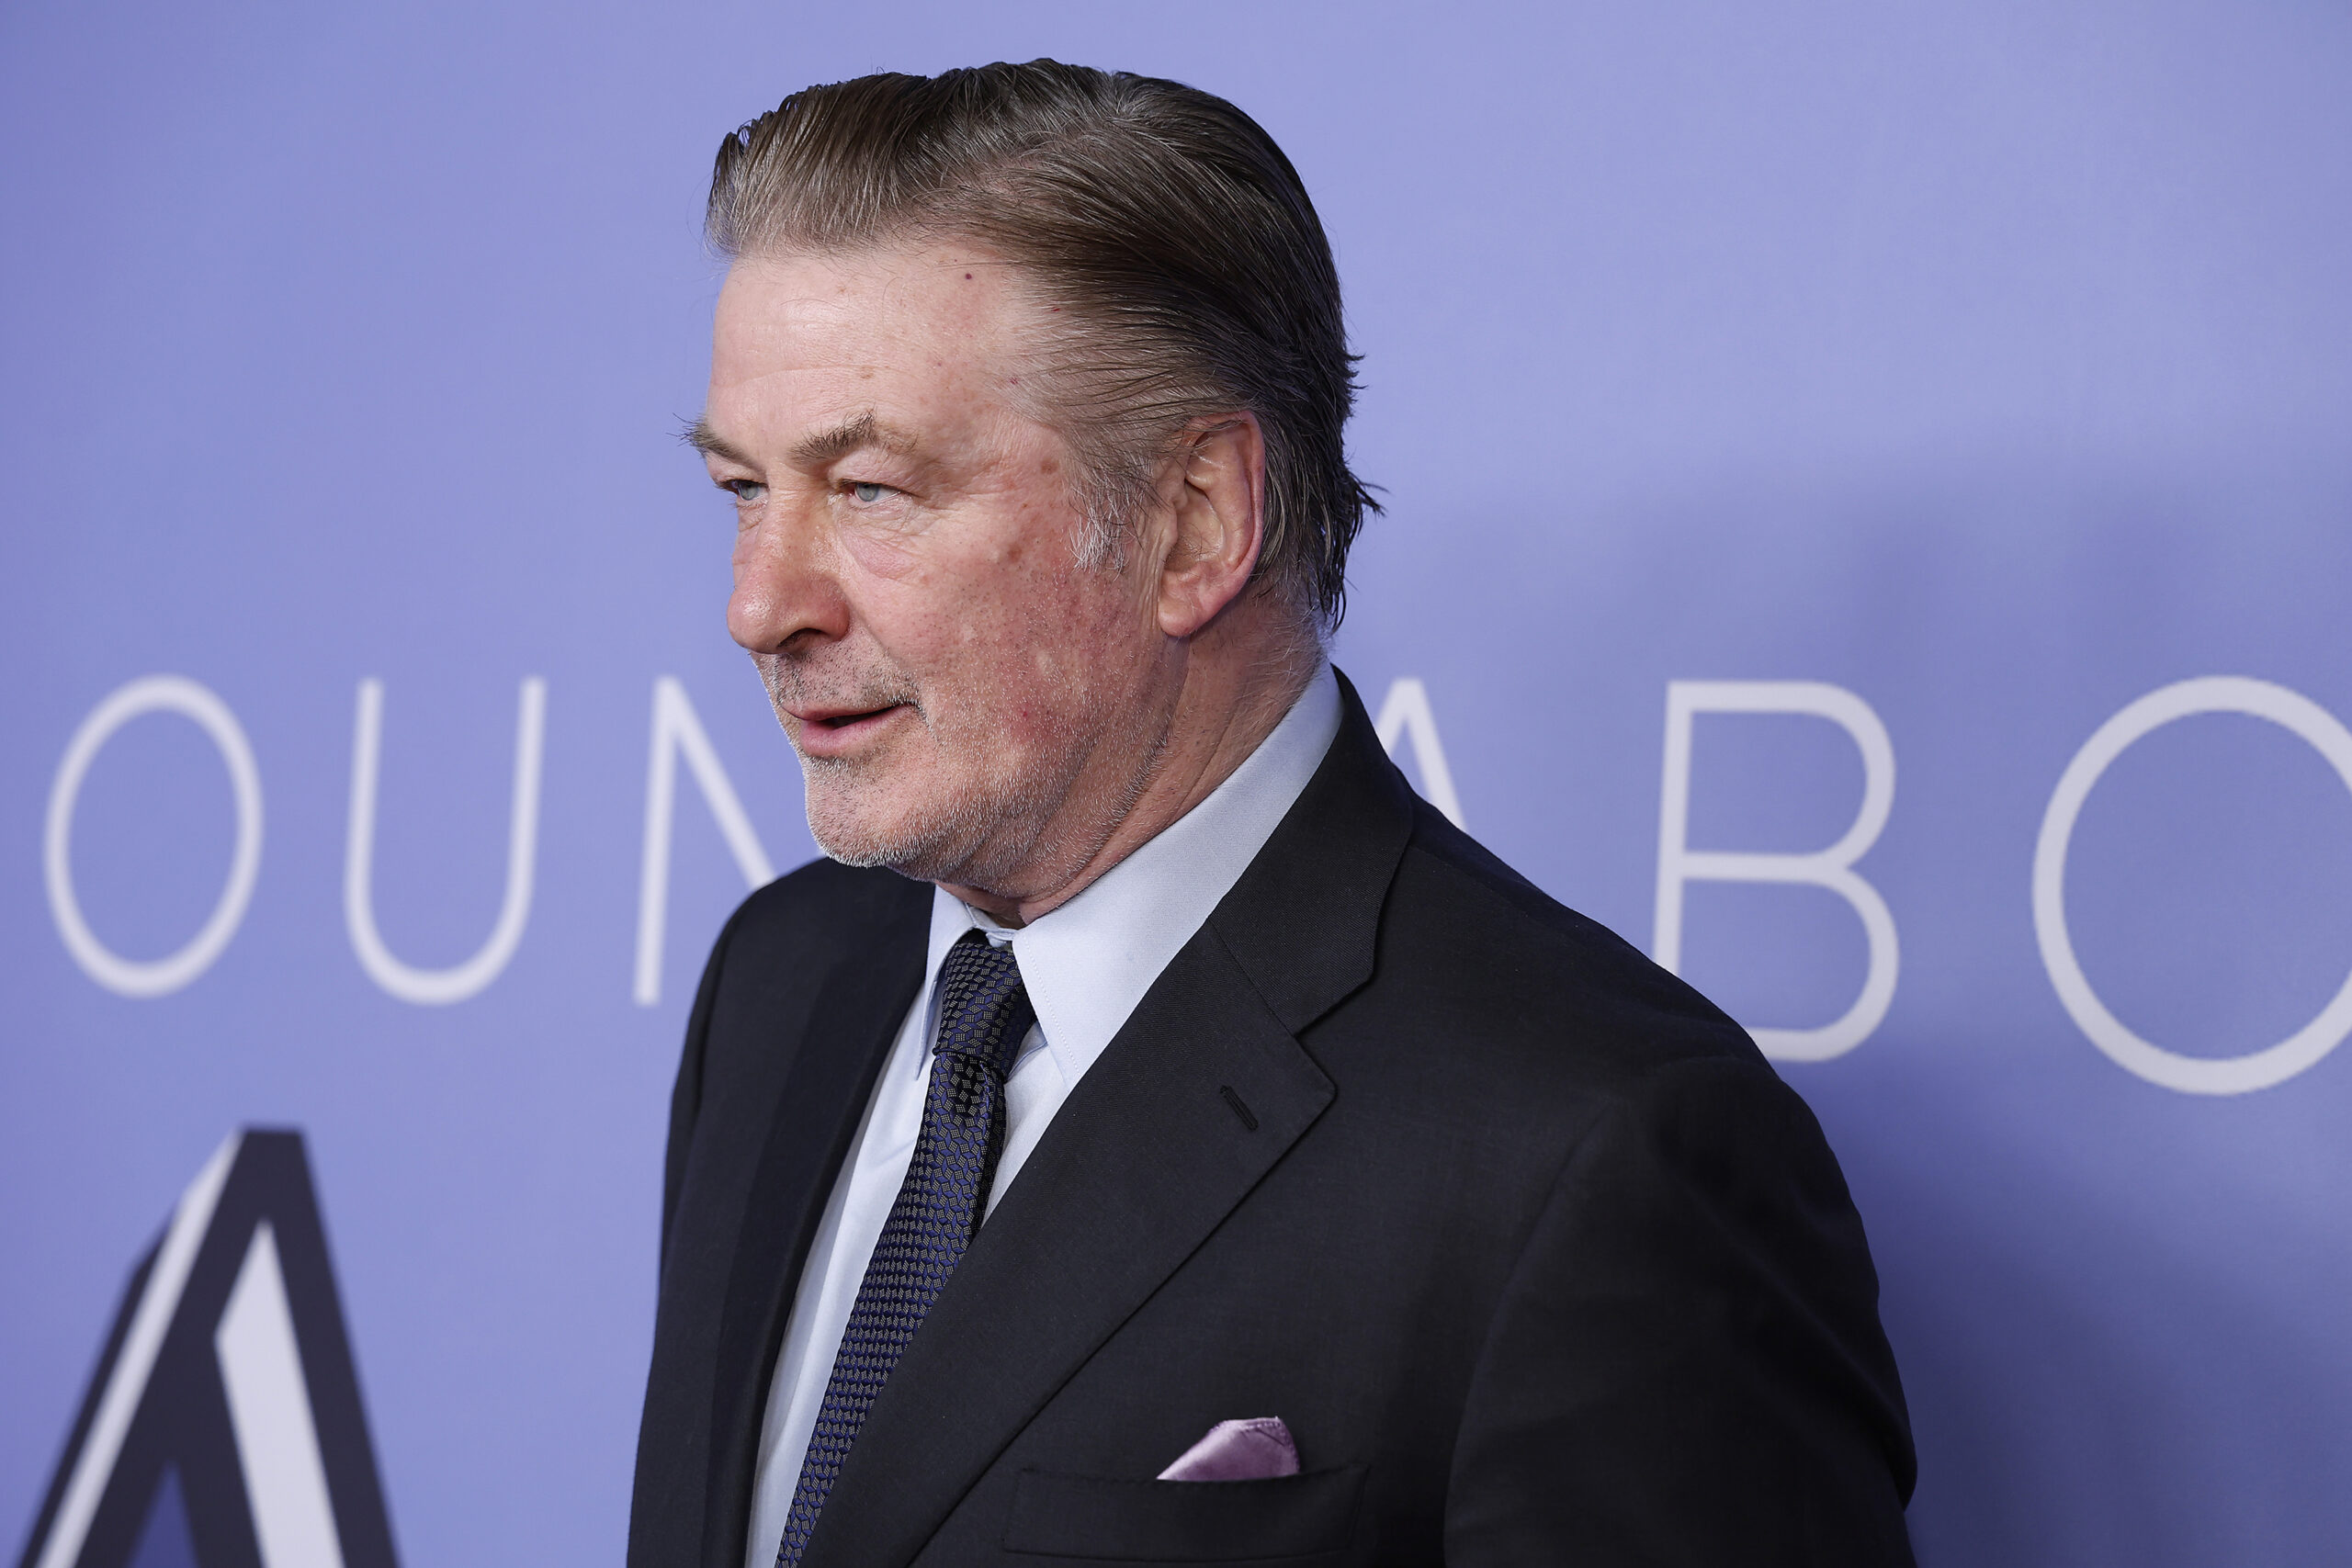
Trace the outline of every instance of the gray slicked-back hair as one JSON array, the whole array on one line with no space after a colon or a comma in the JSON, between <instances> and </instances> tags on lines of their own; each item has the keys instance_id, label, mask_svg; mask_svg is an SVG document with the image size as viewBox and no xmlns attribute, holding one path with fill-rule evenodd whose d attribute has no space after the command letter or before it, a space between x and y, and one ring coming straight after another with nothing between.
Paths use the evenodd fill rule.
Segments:
<instances>
[{"instance_id":1,"label":"gray slicked-back hair","mask_svg":"<svg viewBox=\"0 0 2352 1568\"><path fill-rule=\"evenodd\" d=\"M1174 438L1196 422L1241 410L1256 416L1266 444L1264 535L1253 584L1291 601L1328 634L1343 614L1346 553L1375 502L1347 465L1342 434L1356 391L1330 245L1296 172L1268 133L1229 102L1175 82L1040 61L950 71L933 78L886 73L802 90L725 139L717 155L707 220L707 239L722 255L819 253L967 236L1019 266L1071 325L1046 346L1050 408L1040 412L1073 442L1098 550L1108 551L1144 500Z\"/></svg>"}]
</instances>

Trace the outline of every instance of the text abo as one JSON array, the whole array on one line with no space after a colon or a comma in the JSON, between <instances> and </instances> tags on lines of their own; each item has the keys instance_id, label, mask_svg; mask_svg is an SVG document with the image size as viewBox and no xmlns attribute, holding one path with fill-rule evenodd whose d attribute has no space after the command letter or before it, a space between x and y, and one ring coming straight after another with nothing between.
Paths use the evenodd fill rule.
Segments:
<instances>
[{"instance_id":1,"label":"text abo","mask_svg":"<svg viewBox=\"0 0 2352 1568\"><path fill-rule=\"evenodd\" d=\"M1694 880L1819 886L1844 900L1862 926L1869 961L1860 991L1842 1016L1818 1028L1751 1028L1764 1054L1781 1060L1822 1061L1844 1055L1870 1037L1885 1017L1899 978L1900 949L1895 922L1883 897L1854 869L1880 836L1893 809L1895 756L1885 727L1865 700L1845 688L1812 682L1676 682L1668 690L1653 954L1661 966L1678 972L1682 963L1684 889ZM2149 1082L2181 1092L2225 1096L2271 1087L2309 1068L2352 1033L2352 976L2312 1020L2276 1044L2233 1057L2199 1057L2165 1050L2128 1029L2096 994L2076 958L2066 919L2066 861L2075 829L2096 784L2126 749L2168 723L2203 714L2240 714L2278 725L2316 750L2352 791L2352 733L2316 703L2281 685L2242 677L2208 677L2174 683L2137 699L2099 727L2068 763L2048 804L2033 858L2030 902L2044 969L2073 1022L2109 1059ZM1695 720L1707 714L1771 715L1826 721L1843 730L1860 752L1863 772L1862 795L1846 831L1826 848L1799 853L1693 850L1688 834Z\"/></svg>"},{"instance_id":2,"label":"text abo","mask_svg":"<svg viewBox=\"0 0 2352 1568\"><path fill-rule=\"evenodd\" d=\"M44 832L44 872L52 919L69 953L90 980L126 998L157 998L182 989L206 972L230 944L250 903L261 865L264 818L261 773L242 724L217 694L184 675L160 674L131 681L100 701L72 735L52 782ZM196 934L178 950L153 961L127 958L102 942L85 916L73 873L74 819L84 784L107 742L128 724L148 716L175 716L194 722L218 752L232 782L236 836L230 872L215 907ZM547 682L534 675L518 687L503 893L490 932L469 958L443 968L414 964L390 950L375 916L374 881L387 694L381 680L361 680L356 699L343 886L345 931L360 969L387 994L418 1006L449 1006L481 994L505 969L525 938L536 884L547 699ZM776 872L682 682L665 674L652 682L631 993L639 1005L653 1006L661 996L681 761L751 889L773 880ZM1430 800L1458 825L1463 817L1428 694L1420 680L1407 676L1391 684L1374 723L1382 742L1391 751L1406 744Z\"/></svg>"}]
</instances>

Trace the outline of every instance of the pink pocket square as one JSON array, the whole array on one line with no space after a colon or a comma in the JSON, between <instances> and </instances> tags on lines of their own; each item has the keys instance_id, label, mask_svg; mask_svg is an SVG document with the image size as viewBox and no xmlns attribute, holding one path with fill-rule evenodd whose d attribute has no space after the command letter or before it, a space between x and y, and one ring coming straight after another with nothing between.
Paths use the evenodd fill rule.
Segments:
<instances>
[{"instance_id":1,"label":"pink pocket square","mask_svg":"<svg viewBox=\"0 0 2352 1568\"><path fill-rule=\"evenodd\" d=\"M1161 1481L1216 1482L1259 1480L1296 1475L1300 1470L1296 1448L1284 1422L1276 1417L1222 1420L1156 1478Z\"/></svg>"}]
</instances>

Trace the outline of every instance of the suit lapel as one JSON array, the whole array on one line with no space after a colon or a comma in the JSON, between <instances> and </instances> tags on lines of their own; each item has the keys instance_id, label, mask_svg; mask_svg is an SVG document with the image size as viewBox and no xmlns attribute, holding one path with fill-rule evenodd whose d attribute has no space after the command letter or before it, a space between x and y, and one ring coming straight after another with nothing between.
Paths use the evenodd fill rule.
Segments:
<instances>
[{"instance_id":1,"label":"suit lapel","mask_svg":"<svg viewBox=\"0 0 2352 1568\"><path fill-rule=\"evenodd\" d=\"M817 992L753 1176L742 1234L729 1280L716 1361L708 1515L714 1563L741 1564L744 1551L764 1405L790 1305L819 1224L884 1060L922 981L931 894L927 885L909 883L907 903L876 940L844 960Z\"/></svg>"},{"instance_id":2,"label":"suit lapel","mask_svg":"<svg viewBox=\"0 0 2352 1568\"><path fill-rule=\"evenodd\" d=\"M1371 976L1380 907L1410 829L1410 795L1386 758L1352 689L1342 681L1345 716L1329 757L1239 884L1164 973L1068 1101L948 1282L868 1416L815 1529L804 1568L895 1568L913 1556L1008 1443L1081 1365L1207 1238L1329 1105L1336 1089L1295 1034ZM1228 1091L1249 1109L1253 1127L1227 1101Z\"/></svg>"}]
</instances>

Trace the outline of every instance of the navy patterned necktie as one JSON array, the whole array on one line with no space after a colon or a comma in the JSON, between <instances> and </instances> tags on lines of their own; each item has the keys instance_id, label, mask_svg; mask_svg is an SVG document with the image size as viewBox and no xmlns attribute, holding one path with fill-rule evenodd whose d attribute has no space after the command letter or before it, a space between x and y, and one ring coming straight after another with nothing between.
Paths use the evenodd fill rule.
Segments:
<instances>
[{"instance_id":1,"label":"navy patterned necktie","mask_svg":"<svg viewBox=\"0 0 2352 1568\"><path fill-rule=\"evenodd\" d=\"M966 1249L980 1221L1004 1138L1004 1083L1014 1055L1035 1020L1012 951L993 947L977 929L956 940L939 974L940 1022L920 1134L907 1175L876 1245L840 1344L775 1559L779 1568L797 1568L817 1519L874 1402Z\"/></svg>"}]
</instances>

